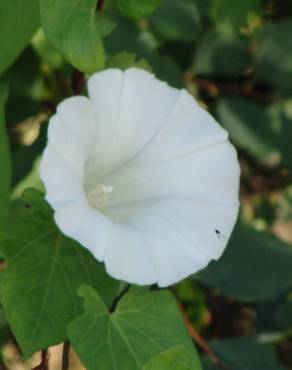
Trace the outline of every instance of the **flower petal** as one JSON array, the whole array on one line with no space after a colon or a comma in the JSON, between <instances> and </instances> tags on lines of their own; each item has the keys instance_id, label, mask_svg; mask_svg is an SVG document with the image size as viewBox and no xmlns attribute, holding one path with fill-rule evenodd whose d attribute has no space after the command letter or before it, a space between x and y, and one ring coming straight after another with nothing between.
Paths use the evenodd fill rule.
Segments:
<instances>
[{"instance_id":1,"label":"flower petal","mask_svg":"<svg viewBox=\"0 0 292 370\"><path fill-rule=\"evenodd\" d=\"M94 140L93 131L93 118L91 104L88 98L80 96L65 99L57 108L57 113L50 119L50 123L48 131L48 138L49 144L53 146L56 150L74 166L79 170L83 169L85 162L88 158L89 152Z\"/></svg>"},{"instance_id":2,"label":"flower petal","mask_svg":"<svg viewBox=\"0 0 292 370\"><path fill-rule=\"evenodd\" d=\"M82 173L79 173L71 163L61 155L50 145L48 145L45 150L40 165L40 176L46 188L46 198L55 210L67 203L79 199L84 198L84 192L82 184Z\"/></svg>"},{"instance_id":3,"label":"flower petal","mask_svg":"<svg viewBox=\"0 0 292 370\"><path fill-rule=\"evenodd\" d=\"M238 206L239 174L240 170L235 150L229 142L226 141L203 150L162 163L157 159L157 165L148 166L142 162L132 163L105 179L106 183L112 184L116 190L114 192L108 204L110 208L116 206L124 207L129 203L138 202L148 199L171 198L179 198L193 200L199 203L205 203L211 205L219 205Z\"/></svg>"},{"instance_id":4,"label":"flower petal","mask_svg":"<svg viewBox=\"0 0 292 370\"><path fill-rule=\"evenodd\" d=\"M91 77L88 85L90 99L79 97L67 99L58 107L56 115L51 119L48 137L48 144L41 163L41 177L45 184L48 200L55 210L55 222L66 235L76 240L91 251L98 260L104 261L108 272L115 278L142 285L157 283L161 286L170 285L205 267L210 260L219 258L223 251L230 236L238 213L239 166L235 150L228 140L228 135L205 110L201 108L186 90L177 90L158 80L150 73L135 68L131 68L124 72L114 69L106 70ZM89 205L85 192L101 198L96 198L96 210ZM98 194L103 188L112 190L103 195Z\"/></svg>"},{"instance_id":5,"label":"flower petal","mask_svg":"<svg viewBox=\"0 0 292 370\"><path fill-rule=\"evenodd\" d=\"M144 238L145 242L144 248L150 256L157 275L157 282L159 286L164 287L173 284L206 266L209 261L200 254L193 252L194 246L187 240L173 227L164 222L158 222L156 217L147 216L148 220L144 215L144 219L134 221L135 227L139 230L142 237Z\"/></svg>"},{"instance_id":6,"label":"flower petal","mask_svg":"<svg viewBox=\"0 0 292 370\"><path fill-rule=\"evenodd\" d=\"M201 107L187 91L181 90L179 99L159 130L148 144L141 153L137 161L155 165L160 162L169 160L211 147L226 140L228 136L227 132L222 128L206 110Z\"/></svg>"},{"instance_id":7,"label":"flower petal","mask_svg":"<svg viewBox=\"0 0 292 370\"><path fill-rule=\"evenodd\" d=\"M101 74L97 74L89 80L89 93L94 102L95 107L97 134L98 139L96 145L92 158L89 164L89 172L98 172L101 177L113 171L139 153L160 128L171 111L176 101L179 97L179 90L170 87L165 83L158 80L151 74L140 69L132 68L123 73L117 70L108 70Z\"/></svg>"},{"instance_id":8,"label":"flower petal","mask_svg":"<svg viewBox=\"0 0 292 370\"><path fill-rule=\"evenodd\" d=\"M110 242L109 242L104 255L105 266L109 274L117 279L140 285L149 285L155 283L157 280L155 269L150 257L145 247L143 239L138 231L126 225L115 224Z\"/></svg>"},{"instance_id":9,"label":"flower petal","mask_svg":"<svg viewBox=\"0 0 292 370\"><path fill-rule=\"evenodd\" d=\"M145 242L144 247L150 256L157 275L158 283L161 286L166 286L174 283L198 271L203 268L213 259L218 259L224 250L228 241L236 219L238 211L238 207L228 207L200 204L187 200L172 200L165 199L161 200L151 200L132 205L132 211L127 206L128 212L128 217L126 223L138 230ZM127 266L123 266L121 260L120 269L127 273ZM117 214L112 213L111 217L116 218ZM139 262L143 265L143 260Z\"/></svg>"},{"instance_id":10,"label":"flower petal","mask_svg":"<svg viewBox=\"0 0 292 370\"><path fill-rule=\"evenodd\" d=\"M97 259L101 261L105 250L111 236L113 225L111 221L96 210L89 207L85 199L78 201L69 203L57 210L55 214L55 221L64 234L76 240L91 251L91 252Z\"/></svg>"}]
</instances>

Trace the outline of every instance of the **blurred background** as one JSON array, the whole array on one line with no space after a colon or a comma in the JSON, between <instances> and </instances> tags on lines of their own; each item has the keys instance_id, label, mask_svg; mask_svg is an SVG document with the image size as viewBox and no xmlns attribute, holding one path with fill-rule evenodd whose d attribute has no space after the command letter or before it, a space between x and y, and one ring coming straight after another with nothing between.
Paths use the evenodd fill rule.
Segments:
<instances>
[{"instance_id":1,"label":"blurred background","mask_svg":"<svg viewBox=\"0 0 292 370\"><path fill-rule=\"evenodd\" d=\"M229 131L231 140L237 148L242 170L241 185L241 210L238 224L223 258L195 276L178 284L173 290L183 309L188 328L202 356L204 369L253 370L292 369L292 142L292 0L162 0L160 6L148 18L137 21L126 20L108 8L111 27L116 29L104 40L108 57L125 51L137 55L137 60L144 59L156 75L173 86L188 89L199 101ZM38 175L38 162L46 140L47 121L60 100L73 94L78 84L78 74L48 42L42 30L38 30L27 47L12 66L1 75L1 80L9 83L10 93L6 113L13 160L13 198L18 198L26 187L42 188ZM39 354L26 363L22 360L9 327L0 311L0 325L1 369L21 370L30 369L39 362ZM74 356L71 368L81 368ZM51 362L51 367L60 368L57 360ZM54 348L51 358L55 357L60 348Z\"/></svg>"}]
</instances>

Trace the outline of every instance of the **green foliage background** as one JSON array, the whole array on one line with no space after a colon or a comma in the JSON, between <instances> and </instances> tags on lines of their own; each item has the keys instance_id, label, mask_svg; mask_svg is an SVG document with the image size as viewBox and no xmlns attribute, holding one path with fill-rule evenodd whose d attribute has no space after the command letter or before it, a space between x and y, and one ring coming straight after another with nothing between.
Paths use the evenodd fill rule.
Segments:
<instances>
[{"instance_id":1,"label":"green foliage background","mask_svg":"<svg viewBox=\"0 0 292 370\"><path fill-rule=\"evenodd\" d=\"M190 369L267 370L292 369L292 69L292 1L285 0L105 0L0 0L0 254L2 259L0 265L0 342L3 366L9 368L2 350L9 341L16 340L24 357L69 339L87 369L144 370L186 370ZM108 312L119 290L118 283L106 275L102 266L83 248L60 233L54 225L50 208L43 200L43 188L38 175L39 158L45 145L47 122L60 100L77 93L85 93L84 80L92 72L113 67L125 69L134 66L153 71L157 77L176 87L188 89L217 119L227 130L238 151L242 170L241 187L241 210L238 222L226 251L218 262L213 262L204 270L166 291L153 291L132 287L115 306L114 314ZM191 343L173 295L182 308L197 349Z\"/></svg>"}]
</instances>

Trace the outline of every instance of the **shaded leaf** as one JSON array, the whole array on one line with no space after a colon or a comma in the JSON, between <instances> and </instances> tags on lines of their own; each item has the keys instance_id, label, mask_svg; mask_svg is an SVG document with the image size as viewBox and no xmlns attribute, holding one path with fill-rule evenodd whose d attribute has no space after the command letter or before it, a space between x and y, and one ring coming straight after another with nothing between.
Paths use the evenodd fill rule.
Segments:
<instances>
[{"instance_id":1,"label":"shaded leaf","mask_svg":"<svg viewBox=\"0 0 292 370\"><path fill-rule=\"evenodd\" d=\"M197 38L200 25L200 16L197 4L191 0L163 0L161 4L155 12L150 16L149 20L151 29L161 38L169 40L178 40L191 41Z\"/></svg>"},{"instance_id":2,"label":"shaded leaf","mask_svg":"<svg viewBox=\"0 0 292 370\"><path fill-rule=\"evenodd\" d=\"M252 65L251 57L248 51L248 44L246 39L242 38L227 38L216 32L212 31L204 34L200 40L197 47L193 65L194 73L198 74L225 75L236 75L242 72Z\"/></svg>"},{"instance_id":3,"label":"shaded leaf","mask_svg":"<svg viewBox=\"0 0 292 370\"><path fill-rule=\"evenodd\" d=\"M292 156L290 148L290 140L292 133L292 113L291 111L292 101L277 103L267 108L252 101L234 97L235 98L226 98L219 100L217 107L217 113L220 121L230 134L231 138L238 146L247 150L259 160L264 163L271 164L279 162L282 159L287 166L292 166Z\"/></svg>"},{"instance_id":4,"label":"shaded leaf","mask_svg":"<svg viewBox=\"0 0 292 370\"><path fill-rule=\"evenodd\" d=\"M162 0L113 0L113 3L116 8L124 17L136 19L142 18L153 12L157 7L161 1Z\"/></svg>"},{"instance_id":5,"label":"shaded leaf","mask_svg":"<svg viewBox=\"0 0 292 370\"><path fill-rule=\"evenodd\" d=\"M99 368L104 368L120 370L126 370L141 369L144 363L154 355L170 347L181 344L190 352L195 364L193 370L200 369L199 361L192 343L187 334L175 301L170 292L166 291L150 291L144 288L132 287L128 293L120 300L116 309L113 313L109 313L99 296L92 288L85 286L79 290L79 294L85 299L85 313L71 323L68 330L70 339L76 351L87 369L92 370Z\"/></svg>"},{"instance_id":6,"label":"shaded leaf","mask_svg":"<svg viewBox=\"0 0 292 370\"><path fill-rule=\"evenodd\" d=\"M0 83L0 161L1 165L0 176L0 227L3 227L6 223L9 212L10 202L11 173L11 162L9 142L6 130L6 125L5 116L4 112L6 103L8 98L8 89L6 85Z\"/></svg>"},{"instance_id":7,"label":"shaded leaf","mask_svg":"<svg viewBox=\"0 0 292 370\"><path fill-rule=\"evenodd\" d=\"M12 183L13 187L16 185L28 175L31 171L37 158L39 157L43 150L45 146L47 139L46 132L48 127L41 126L40 134L33 144L28 146L22 146L14 150L12 154L12 166L13 170Z\"/></svg>"},{"instance_id":8,"label":"shaded leaf","mask_svg":"<svg viewBox=\"0 0 292 370\"><path fill-rule=\"evenodd\" d=\"M28 97L32 97L32 93L31 93L33 85L38 77L38 73L40 72L40 63L38 58L35 52L31 47L27 47L20 55L15 62L11 68L5 72L1 78L10 86L9 103L12 96L15 101L15 97L20 99L25 96ZM19 120L27 118L27 116L22 116ZM15 111L15 104L12 105Z\"/></svg>"},{"instance_id":9,"label":"shaded leaf","mask_svg":"<svg viewBox=\"0 0 292 370\"><path fill-rule=\"evenodd\" d=\"M104 49L102 39L97 26L95 13L96 7L96 0L71 0L67 1L53 0L40 0L41 20L44 30L49 40L64 56L72 65L83 72L89 73L93 73L99 70L103 69L105 61Z\"/></svg>"},{"instance_id":10,"label":"shaded leaf","mask_svg":"<svg viewBox=\"0 0 292 370\"><path fill-rule=\"evenodd\" d=\"M231 339L215 340L209 343L212 349L220 359L226 369L233 370L263 370L261 369L270 370L283 370L283 367L280 366L274 353L267 347L256 342L255 340L246 338L229 338ZM222 365L217 367L211 363L207 357L203 357L202 360L204 370L218 370L222 369Z\"/></svg>"},{"instance_id":11,"label":"shaded leaf","mask_svg":"<svg viewBox=\"0 0 292 370\"><path fill-rule=\"evenodd\" d=\"M114 297L118 284L106 274L102 266L98 264L91 254L74 241L63 236L56 227L53 221L51 209L43 199L43 195L35 190L29 190L24 193L24 204L16 208L11 216L11 222L7 231L0 236L0 254L6 259L7 267L1 274L0 287L1 301L8 321L21 348L25 355L28 356L40 349L59 343L67 338L66 329L67 324L82 312L82 303L76 292L77 287L83 284L92 284L100 293L103 300L109 305Z\"/></svg>"},{"instance_id":12,"label":"shaded leaf","mask_svg":"<svg viewBox=\"0 0 292 370\"><path fill-rule=\"evenodd\" d=\"M235 229L225 252L220 260L216 261L212 261L208 267L195 275L195 278L208 285L218 288L225 294L241 301L262 301L275 299L278 296L292 287L292 276L291 272L292 260L292 248L271 235L262 232L258 232L238 225Z\"/></svg>"},{"instance_id":13,"label":"shaded leaf","mask_svg":"<svg viewBox=\"0 0 292 370\"><path fill-rule=\"evenodd\" d=\"M16 59L29 42L33 34L39 26L39 7L38 0L0 0L0 47L1 52L0 57L0 74L6 70Z\"/></svg>"},{"instance_id":14,"label":"shaded leaf","mask_svg":"<svg viewBox=\"0 0 292 370\"><path fill-rule=\"evenodd\" d=\"M250 17L261 9L261 0L247 0L243 1L223 0L212 0L210 7L210 15L214 22L217 28L224 33L228 35L232 35L234 33L239 33L242 27L246 26Z\"/></svg>"},{"instance_id":15,"label":"shaded leaf","mask_svg":"<svg viewBox=\"0 0 292 370\"><path fill-rule=\"evenodd\" d=\"M151 65L156 76L158 78L164 81L167 81L170 85L174 87L181 88L183 87L183 79L182 77L183 73L178 63L172 57L168 56L164 56L160 57L158 56L157 58L153 58Z\"/></svg>"},{"instance_id":16,"label":"shaded leaf","mask_svg":"<svg viewBox=\"0 0 292 370\"><path fill-rule=\"evenodd\" d=\"M283 20L279 22L269 23L259 32L255 35L254 40L255 45L254 50L254 56L257 79L262 79L271 83L279 88L280 92L284 92L287 87L292 87L292 79L291 75L292 63L292 39L286 35L291 34L292 26L292 20Z\"/></svg>"},{"instance_id":17,"label":"shaded leaf","mask_svg":"<svg viewBox=\"0 0 292 370\"><path fill-rule=\"evenodd\" d=\"M289 300L288 300L284 303L280 305L278 305L278 308L275 315L275 320L278 325L283 328L287 328L292 326L292 299L291 299Z\"/></svg>"}]
</instances>

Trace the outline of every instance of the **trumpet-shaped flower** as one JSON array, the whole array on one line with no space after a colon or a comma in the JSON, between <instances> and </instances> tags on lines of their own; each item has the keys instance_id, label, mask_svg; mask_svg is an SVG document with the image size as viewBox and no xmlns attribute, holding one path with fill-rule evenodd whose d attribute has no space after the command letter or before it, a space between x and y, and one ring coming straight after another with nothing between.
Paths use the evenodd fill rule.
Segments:
<instances>
[{"instance_id":1,"label":"trumpet-shaped flower","mask_svg":"<svg viewBox=\"0 0 292 370\"><path fill-rule=\"evenodd\" d=\"M136 68L131 68L123 72L116 69L110 69L93 75L88 82L89 97L77 96L65 100L57 107L57 112L50 120L48 132L48 143L42 159L40 173L46 189L46 198L54 210L55 221L64 234L76 240L91 251L98 261L103 261L109 274L118 279L137 284L144 285L156 283L160 286L170 285L205 267L212 260L220 257L228 241L237 217L238 210L239 166L235 150L228 140L228 134L193 98L187 91L175 89L155 78L152 74Z\"/></svg>"}]
</instances>

